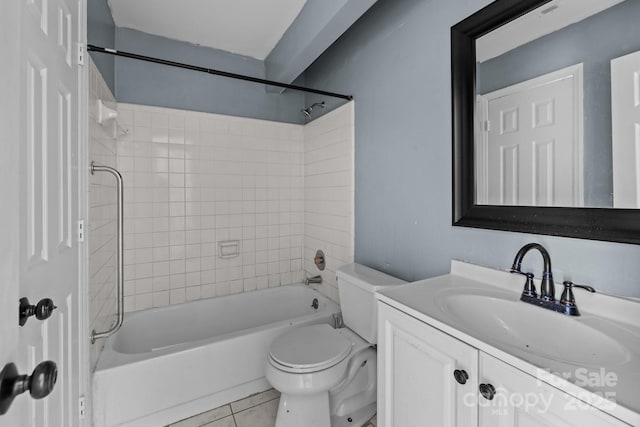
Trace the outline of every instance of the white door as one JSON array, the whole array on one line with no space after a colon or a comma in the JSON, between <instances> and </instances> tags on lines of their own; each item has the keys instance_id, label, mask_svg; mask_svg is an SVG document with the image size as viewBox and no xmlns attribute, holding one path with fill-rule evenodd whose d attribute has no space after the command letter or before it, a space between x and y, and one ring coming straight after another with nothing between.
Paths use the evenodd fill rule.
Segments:
<instances>
[{"instance_id":1,"label":"white door","mask_svg":"<svg viewBox=\"0 0 640 427\"><path fill-rule=\"evenodd\" d=\"M640 208L640 51L612 60L611 64L612 102L612 149L613 171L613 203L615 208Z\"/></svg>"},{"instance_id":2,"label":"white door","mask_svg":"<svg viewBox=\"0 0 640 427\"><path fill-rule=\"evenodd\" d=\"M19 3L14 1L2 1L0 5L0 50L3 60L0 70L0 83L2 90L0 101L0 199L4 205L0 208L0 370L8 363L18 359L18 338L17 311L19 295L18 288L18 257L17 250L19 238L18 234L19 214L17 209L6 208L19 205L19 191L16 185L9 185L18 181L19 137L19 115L12 104L19 99L19 74L16 66L6 66L18 62L19 48L16 35L20 29L17 20L19 13ZM15 411L10 411L5 415L0 416L0 426L20 426L19 417Z\"/></svg>"},{"instance_id":3,"label":"white door","mask_svg":"<svg viewBox=\"0 0 640 427\"><path fill-rule=\"evenodd\" d=\"M479 176L478 204L497 205L552 206L583 206L582 185L582 144L581 131L582 116L581 65L542 76L483 96L487 115L484 127L484 134L478 147L478 159L486 163L478 166L478 171L487 176Z\"/></svg>"},{"instance_id":4,"label":"white door","mask_svg":"<svg viewBox=\"0 0 640 427\"><path fill-rule=\"evenodd\" d=\"M2 67L0 113L2 120L2 177L0 184L3 205L0 226L2 233L2 260L0 264L0 287L1 329L0 364L15 363L20 374L31 374L38 363L49 359L56 363L58 372L55 388L49 396L41 400L34 400L27 393L17 396L7 414L0 416L0 426L77 426L80 422L78 405L81 387L81 349L86 338L80 335L79 285L80 281L80 247L77 237L77 224L81 210L79 175L87 170L79 164L79 138L81 126L79 119L81 81L77 55L77 43L84 38L85 0L2 0L0 8L0 31L2 35ZM51 298L57 307L49 319L41 320L31 317L23 327L17 325L18 300L24 296L33 304L44 298Z\"/></svg>"},{"instance_id":5,"label":"white door","mask_svg":"<svg viewBox=\"0 0 640 427\"><path fill-rule=\"evenodd\" d=\"M627 424L533 377L493 357L480 353L480 383L486 385L491 385L496 392L490 400L482 396L478 397L480 427L629 427Z\"/></svg>"},{"instance_id":6,"label":"white door","mask_svg":"<svg viewBox=\"0 0 640 427\"><path fill-rule=\"evenodd\" d=\"M378 371L378 425L382 427L420 427L427 426L450 427L473 427L477 425L477 407L475 401L477 386L478 350L412 317L379 302ZM455 370L465 372L467 377L463 384L459 383L454 375Z\"/></svg>"}]
</instances>

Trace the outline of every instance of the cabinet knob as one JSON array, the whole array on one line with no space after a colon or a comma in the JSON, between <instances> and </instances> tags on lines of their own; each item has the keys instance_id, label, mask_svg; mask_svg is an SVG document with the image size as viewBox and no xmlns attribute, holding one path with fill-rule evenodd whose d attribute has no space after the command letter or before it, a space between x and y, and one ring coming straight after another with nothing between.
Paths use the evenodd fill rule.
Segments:
<instances>
[{"instance_id":1,"label":"cabinet knob","mask_svg":"<svg viewBox=\"0 0 640 427\"><path fill-rule=\"evenodd\" d=\"M466 383L469 378L469 377L468 373L464 370L454 370L453 374L455 379L458 383L462 385L466 384Z\"/></svg>"},{"instance_id":2,"label":"cabinet knob","mask_svg":"<svg viewBox=\"0 0 640 427\"><path fill-rule=\"evenodd\" d=\"M496 393L495 387L491 384L484 384L484 383L479 385L479 390L481 394L484 398L488 400L492 400L494 397Z\"/></svg>"}]
</instances>

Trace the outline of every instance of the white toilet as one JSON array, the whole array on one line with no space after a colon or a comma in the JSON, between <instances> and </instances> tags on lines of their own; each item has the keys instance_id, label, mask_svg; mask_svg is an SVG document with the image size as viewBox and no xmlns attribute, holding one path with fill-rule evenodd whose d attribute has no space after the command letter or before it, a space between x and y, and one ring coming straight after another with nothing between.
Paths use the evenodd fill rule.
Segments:
<instances>
[{"instance_id":1,"label":"white toilet","mask_svg":"<svg viewBox=\"0 0 640 427\"><path fill-rule=\"evenodd\" d=\"M277 338L271 345L266 366L266 378L281 394L276 421L276 427L324 427L361 426L376 413L376 374L377 308L374 293L384 287L406 283L401 280L358 264L351 264L337 269L337 279L344 323L346 327L335 329L327 324L305 326L290 330Z\"/></svg>"}]
</instances>

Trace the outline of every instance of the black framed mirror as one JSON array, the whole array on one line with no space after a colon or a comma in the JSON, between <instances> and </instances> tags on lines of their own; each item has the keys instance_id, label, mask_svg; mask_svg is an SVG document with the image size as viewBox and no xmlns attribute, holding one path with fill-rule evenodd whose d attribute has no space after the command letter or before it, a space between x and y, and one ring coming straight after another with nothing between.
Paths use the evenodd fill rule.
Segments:
<instances>
[{"instance_id":1,"label":"black framed mirror","mask_svg":"<svg viewBox=\"0 0 640 427\"><path fill-rule=\"evenodd\" d=\"M552 0L497 0L451 28L452 127L453 207L453 226L459 226L490 229L628 243L640 243L640 209L604 207L526 206L514 204L500 204L478 203L476 176L476 147L475 140L478 126L476 113L477 93L477 65L476 46L477 40L495 30L548 4L553 7Z\"/></svg>"}]
</instances>

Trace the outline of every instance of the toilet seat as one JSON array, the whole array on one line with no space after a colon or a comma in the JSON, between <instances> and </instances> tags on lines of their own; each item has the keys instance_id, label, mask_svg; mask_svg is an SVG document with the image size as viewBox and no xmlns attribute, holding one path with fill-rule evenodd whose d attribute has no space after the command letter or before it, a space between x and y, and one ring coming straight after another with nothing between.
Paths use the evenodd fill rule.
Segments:
<instances>
[{"instance_id":1,"label":"toilet seat","mask_svg":"<svg viewBox=\"0 0 640 427\"><path fill-rule=\"evenodd\" d=\"M280 336L272 343L269 354L269 359L277 368L287 372L298 373L304 373L315 372L330 368L343 360L351 353L352 343L328 324L320 324L296 328Z\"/></svg>"}]
</instances>

